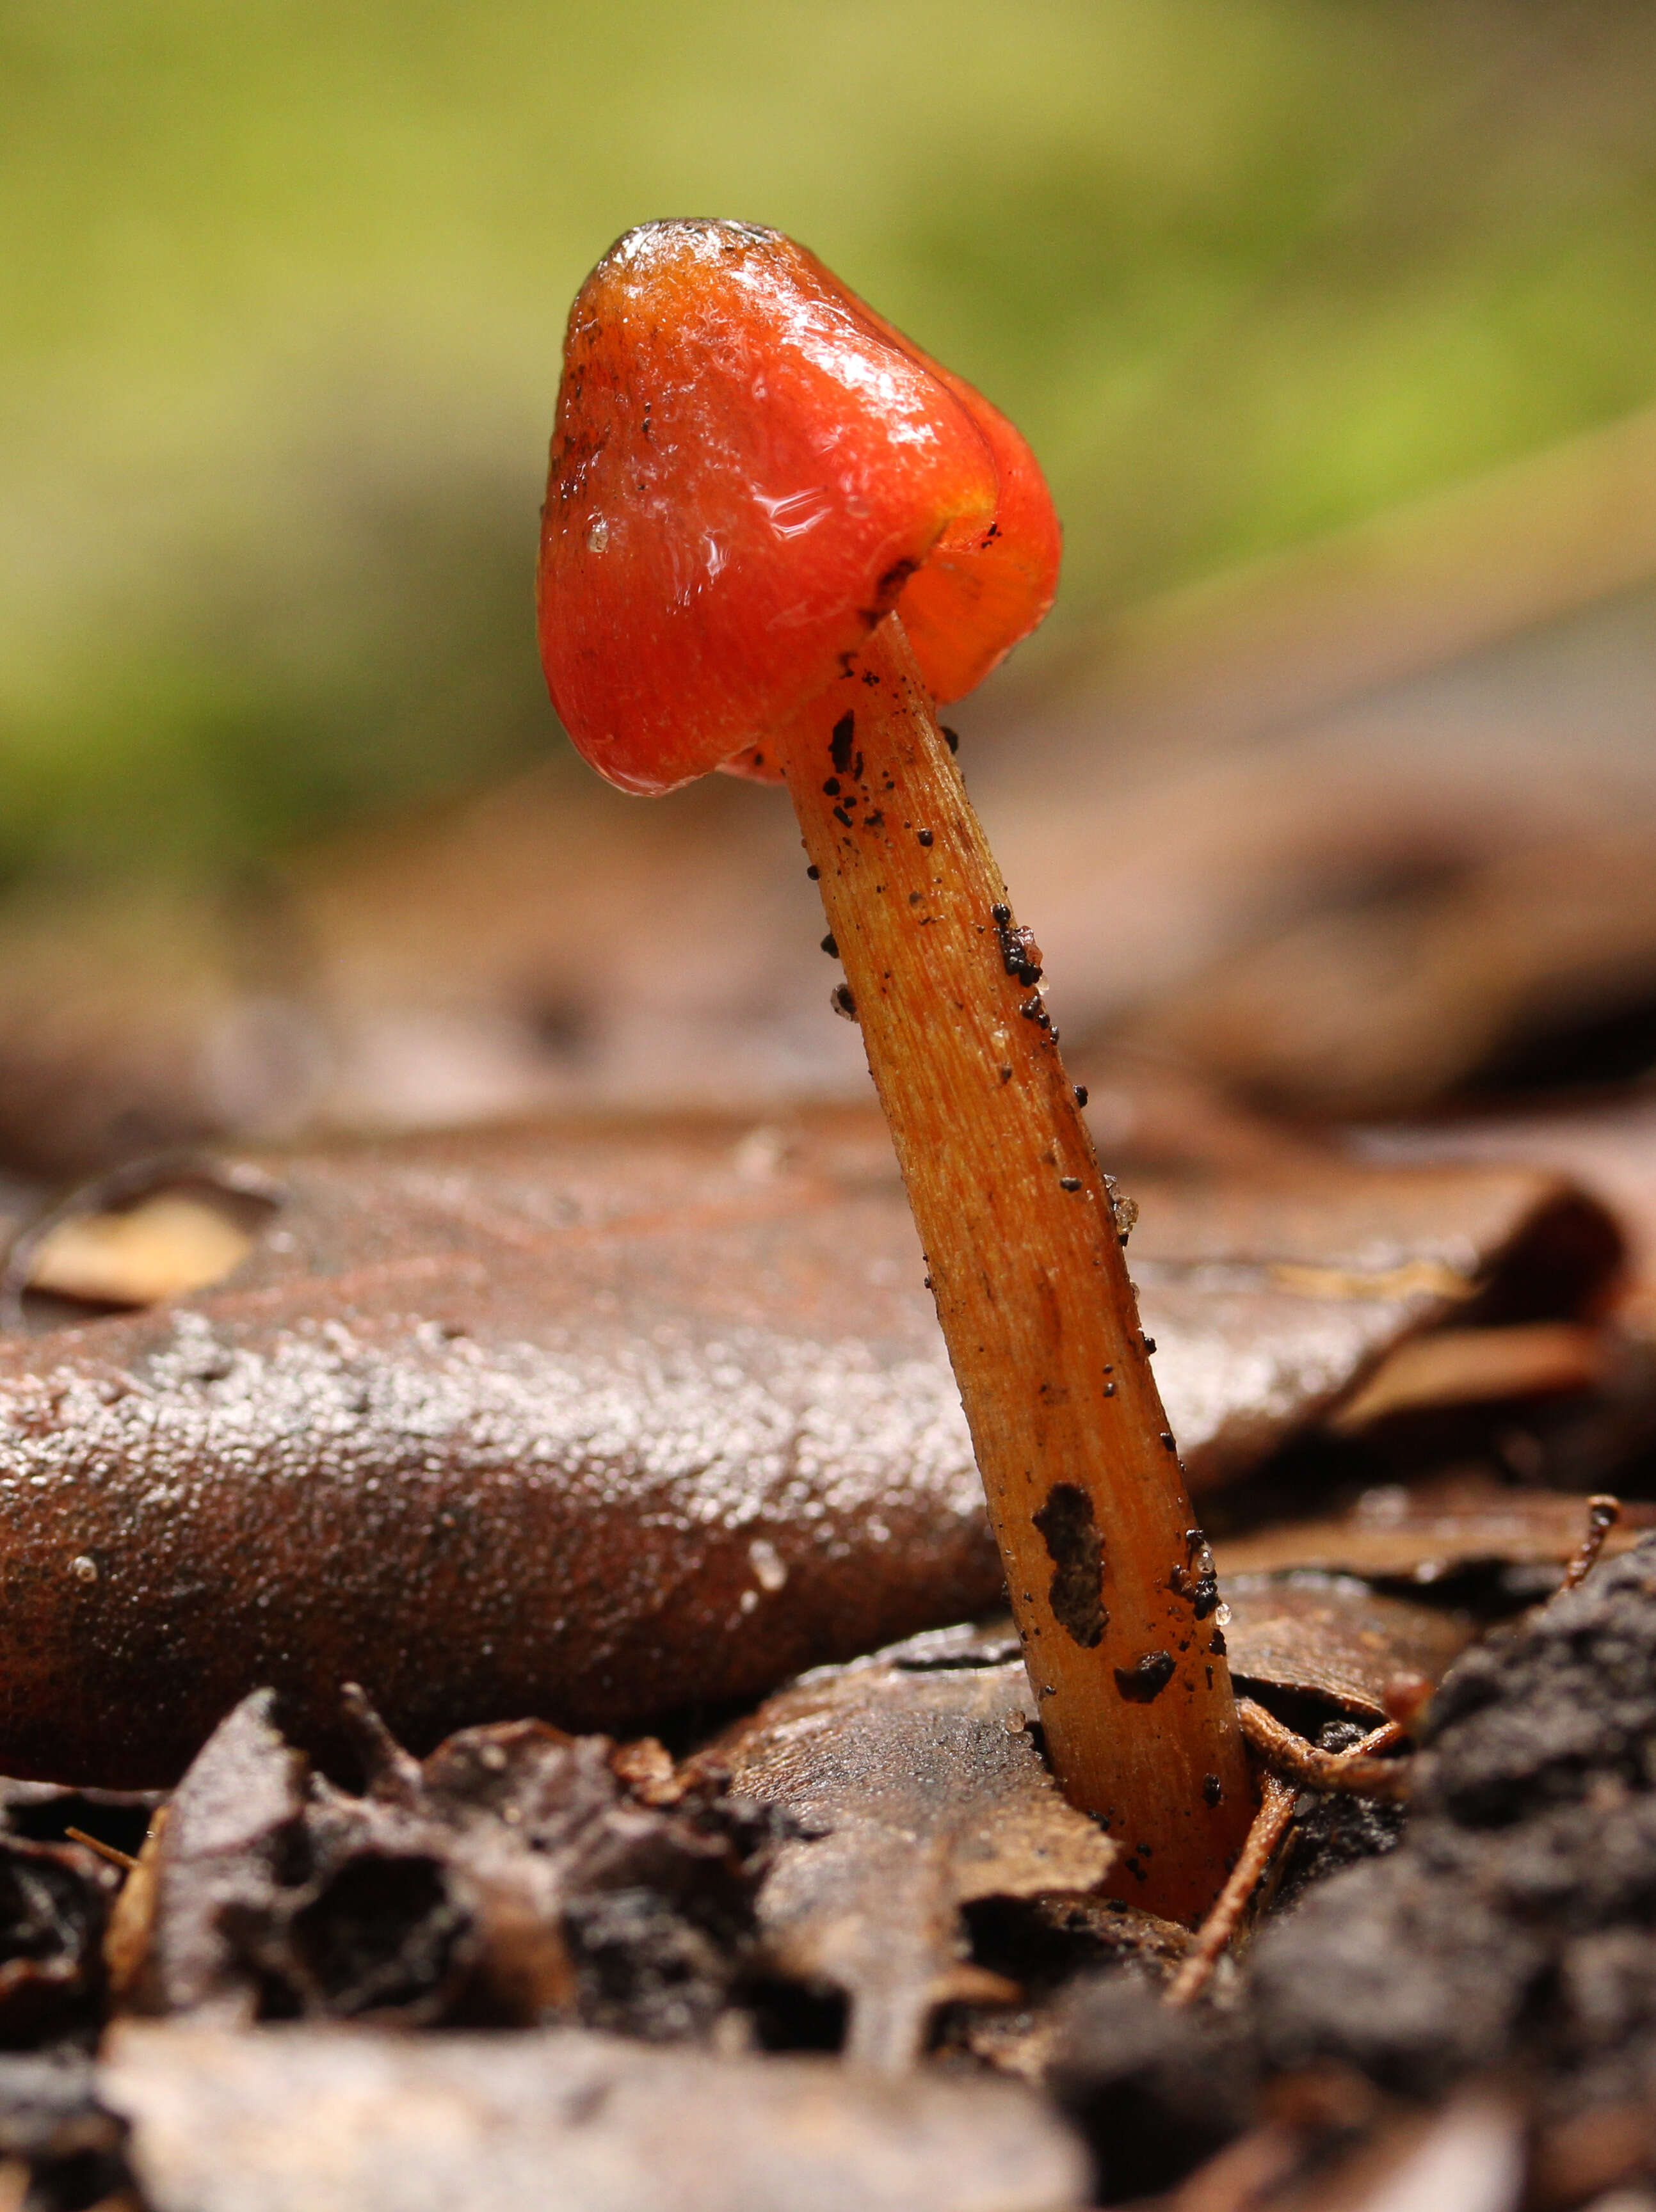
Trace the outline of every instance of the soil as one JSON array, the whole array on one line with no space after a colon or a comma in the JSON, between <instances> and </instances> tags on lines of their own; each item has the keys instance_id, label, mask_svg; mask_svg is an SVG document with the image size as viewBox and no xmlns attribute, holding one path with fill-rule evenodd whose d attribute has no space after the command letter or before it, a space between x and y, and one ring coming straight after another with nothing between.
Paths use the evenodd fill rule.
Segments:
<instances>
[{"instance_id":1,"label":"soil","mask_svg":"<svg viewBox=\"0 0 1656 2212\"><path fill-rule=\"evenodd\" d=\"M1431 2094L1463 2073L1521 2064L1549 2107L1656 2097L1656 1539L1648 1539L1549 1604L1526 1626L1471 1650L1452 1673L1429 1711L1421 1785L1403 1846L1379 1861L1351 1868L1318 1887L1259 1943L1250 1976L1250 2007L1263 2062L1275 2068L1340 2058L1389 2087Z\"/></svg>"}]
</instances>

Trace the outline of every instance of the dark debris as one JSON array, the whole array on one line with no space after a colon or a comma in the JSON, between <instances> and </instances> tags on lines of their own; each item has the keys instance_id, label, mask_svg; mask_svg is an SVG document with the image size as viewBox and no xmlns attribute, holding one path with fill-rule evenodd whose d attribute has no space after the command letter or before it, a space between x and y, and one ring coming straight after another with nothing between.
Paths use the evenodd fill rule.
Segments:
<instances>
[{"instance_id":1,"label":"dark debris","mask_svg":"<svg viewBox=\"0 0 1656 2212\"><path fill-rule=\"evenodd\" d=\"M1539 2072L1550 2106L1656 2100L1656 1539L1646 1540L1510 1634L1475 1648L1450 1675L1429 1713L1419 1797L1403 1847L1323 1884L1260 1942L1251 1980L1262 2048L1278 2067L1338 2059L1403 2091L1432 2094L1466 2071L1520 2064Z\"/></svg>"},{"instance_id":2,"label":"dark debris","mask_svg":"<svg viewBox=\"0 0 1656 2212\"><path fill-rule=\"evenodd\" d=\"M241 2024L261 2019L374 2019L411 2025L521 2025L568 2019L658 2040L703 2036L728 2002L752 1950L753 1893L777 1824L725 1798L713 1782L654 1803L606 1737L575 1738L533 1720L464 1731L419 1762L397 1747L359 1695L351 1707L368 1771L360 1795L314 1773L276 1729L269 1692L246 1699L217 1730L180 1784L142 1876L149 1887L125 1994L134 2010L192 2014Z\"/></svg>"}]
</instances>

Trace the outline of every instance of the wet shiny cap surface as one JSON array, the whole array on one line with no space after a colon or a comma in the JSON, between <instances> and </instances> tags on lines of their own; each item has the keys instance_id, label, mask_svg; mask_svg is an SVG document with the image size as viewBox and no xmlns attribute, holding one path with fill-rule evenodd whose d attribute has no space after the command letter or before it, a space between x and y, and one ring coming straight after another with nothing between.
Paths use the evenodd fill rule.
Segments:
<instances>
[{"instance_id":1,"label":"wet shiny cap surface","mask_svg":"<svg viewBox=\"0 0 1656 2212\"><path fill-rule=\"evenodd\" d=\"M776 231L731 222L681 220L643 226L624 235L589 276L570 312L537 578L541 653L554 702L578 749L607 779L633 792L663 792L721 765L774 775L776 740L830 684L877 620L897 606L928 682L942 701L966 692L1047 612L1056 585L1060 533L1049 495L1030 448L1003 416L855 298L814 257Z\"/></svg>"}]
</instances>

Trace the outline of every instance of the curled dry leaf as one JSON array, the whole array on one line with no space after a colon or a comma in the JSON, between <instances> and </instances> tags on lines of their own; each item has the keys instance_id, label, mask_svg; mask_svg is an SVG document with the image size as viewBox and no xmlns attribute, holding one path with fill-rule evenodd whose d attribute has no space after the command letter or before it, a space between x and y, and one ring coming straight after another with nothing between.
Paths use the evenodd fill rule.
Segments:
<instances>
[{"instance_id":1,"label":"curled dry leaf","mask_svg":"<svg viewBox=\"0 0 1656 2212\"><path fill-rule=\"evenodd\" d=\"M782 1808L804 1832L782 1844L759 1894L759 1922L768 1957L788 1977L843 1991L850 2002L847 2054L869 2067L899 2071L917 2057L935 2008L947 2001L1015 1996L1018 1990L971 1964L960 1908L976 1899L1096 1889L1117 1856L1117 1845L1062 1797L1028 1731L1031 1695L1014 1636L953 1632L922 1638L863 1663L805 1678L720 1739L693 1765L728 1774L733 1791Z\"/></svg>"},{"instance_id":2,"label":"curled dry leaf","mask_svg":"<svg viewBox=\"0 0 1656 2212\"><path fill-rule=\"evenodd\" d=\"M1564 1566L1579 1550L1587 1530L1589 1500L1573 1494L1520 1489L1463 1477L1450 1482L1381 1485L1365 1492L1348 1512L1334 1516L1282 1523L1215 1543L1215 1558L1227 1580L1265 1572L1300 1570L1431 1584L1460 1570L1500 1566ZM1635 1501L1623 1504L1620 1520L1604 1536L1604 1554L1614 1557L1629 1549L1656 1522L1656 1506Z\"/></svg>"},{"instance_id":3,"label":"curled dry leaf","mask_svg":"<svg viewBox=\"0 0 1656 2212\"><path fill-rule=\"evenodd\" d=\"M534 1721L462 1732L421 1763L400 1750L359 1695L351 1710L369 1781L360 1796L319 1778L272 1725L268 1692L249 1698L218 1729L185 1777L140 1866L141 1926L126 1918L119 1929L125 2001L134 2010L245 2023L269 2014L514 2025L571 2016L648 2038L697 2036L720 2012L750 1949L752 1894L767 1831L709 1790L675 1792L671 1805L648 1805L623 1781L607 1738L571 1738Z\"/></svg>"},{"instance_id":4,"label":"curled dry leaf","mask_svg":"<svg viewBox=\"0 0 1656 2212\"><path fill-rule=\"evenodd\" d=\"M1494 1115L1362 1133L1363 1155L1391 1164L1502 1164L1517 1161L1564 1175L1614 1212L1629 1247L1619 1311L1625 1326L1647 1340L1656 1331L1656 1109L1645 1084L1606 1101L1512 1115Z\"/></svg>"},{"instance_id":5,"label":"curled dry leaf","mask_svg":"<svg viewBox=\"0 0 1656 2212\"><path fill-rule=\"evenodd\" d=\"M1435 1685L1472 1638L1471 1623L1440 1608L1378 1595L1353 1577L1299 1572L1291 1576L1227 1577L1221 1584L1233 1616L1225 1633L1233 1678L1263 1687L1309 1697L1352 1716L1378 1722L1386 1717L1388 1692L1399 1678Z\"/></svg>"},{"instance_id":6,"label":"curled dry leaf","mask_svg":"<svg viewBox=\"0 0 1656 2212\"><path fill-rule=\"evenodd\" d=\"M659 2050L577 2030L533 2032L508 2039L288 2027L240 2032L133 2023L118 2031L100 2077L104 2100L130 2124L131 2165L153 2212L405 2212L410 2205L440 2205L453 2212L1075 2212L1088 2200L1088 2164L1079 2142L1052 2111L1013 2083L921 2077L894 2084L816 2058L719 2059L693 2050Z\"/></svg>"},{"instance_id":7,"label":"curled dry leaf","mask_svg":"<svg viewBox=\"0 0 1656 2212\"><path fill-rule=\"evenodd\" d=\"M867 2063L894 2069L913 2062L942 2002L1014 1999L1020 1992L971 1960L961 1907L985 1899L1044 1899L1110 1888L1129 1896L1141 1865L1130 1837L1111 1838L1059 1796L1027 1725L1034 1703L1014 1632L1008 1622L924 1633L863 1662L807 1676L721 1736L688 1770L728 1774L733 1791L781 1808L803 1832L782 1843L759 1893L758 1917L768 1956L788 1978L832 1986L850 1999L847 2050ZM1324 1708L1379 1719L1387 1683L1402 1674L1435 1683L1466 1642L1465 1626L1428 1607L1377 1596L1360 1583L1324 1578L1308 1585L1259 1577L1230 1589L1227 1643L1238 1685L1291 1694ZM1078 1961L1105 1950L1090 1923L1068 1930ZM1162 1967L1167 1928L1157 1921L1134 1936Z\"/></svg>"},{"instance_id":8,"label":"curled dry leaf","mask_svg":"<svg viewBox=\"0 0 1656 2212\"><path fill-rule=\"evenodd\" d=\"M1614 1272L1622 1246L1610 1216L1549 1177L1448 1182L1440 1174L1401 1172L1379 1182L1335 1157L1306 1147L1224 1169L1190 1157L1156 1173L1123 1172L1141 1211L1129 1249L1148 1328L1158 1342L1157 1377L1197 1491L1237 1478L1300 1430L1333 1409L1381 1363L1426 1328L1462 1316L1482 1291L1501 1319L1574 1314ZM1549 1368L1539 1387L1556 1389L1556 1370Z\"/></svg>"},{"instance_id":9,"label":"curled dry leaf","mask_svg":"<svg viewBox=\"0 0 1656 2212\"><path fill-rule=\"evenodd\" d=\"M1580 1322L1545 1322L1487 1328L1442 1329L1400 1343L1370 1376L1335 1410L1329 1425L1338 1433L1358 1433L1397 1414L1421 1409L1543 1397L1590 1389L1604 1382L1613 1369L1615 1346L1604 1329Z\"/></svg>"},{"instance_id":10,"label":"curled dry leaf","mask_svg":"<svg viewBox=\"0 0 1656 2212\"><path fill-rule=\"evenodd\" d=\"M752 1697L798 1670L994 1604L1001 1582L963 1419L885 1131L873 1113L847 1108L759 1128L716 1119L590 1123L306 1152L240 1170L234 1185L287 1193L234 1280L170 1308L0 1340L0 1755L12 1771L141 1786L174 1779L224 1711L260 1682L277 1685L299 1741L338 1751L338 1686L361 1680L401 1736L423 1749L470 1721L532 1711L572 1726L631 1727L683 1701ZM1318 1413L1403 1334L1438 1319L1491 1271L1574 1301L1614 1261L1614 1229L1556 1182L1518 1170L1247 1170L1229 1174L1190 1159L1133 1180L1142 1217L1132 1248L1170 1414L1196 1485L1228 1480Z\"/></svg>"}]
</instances>

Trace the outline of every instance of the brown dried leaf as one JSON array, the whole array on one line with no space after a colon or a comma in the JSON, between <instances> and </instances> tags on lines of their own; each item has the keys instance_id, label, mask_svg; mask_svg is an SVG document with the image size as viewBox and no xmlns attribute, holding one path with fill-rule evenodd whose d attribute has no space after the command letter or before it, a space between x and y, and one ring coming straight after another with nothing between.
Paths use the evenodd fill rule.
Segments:
<instances>
[{"instance_id":1,"label":"brown dried leaf","mask_svg":"<svg viewBox=\"0 0 1656 2212\"><path fill-rule=\"evenodd\" d=\"M567 2029L492 2039L447 2034L418 2038L304 2027L240 2032L131 2023L116 2032L100 2077L103 2099L131 2124L131 2161L153 2212L406 2212L412 2204L460 2212L1075 2212L1087 2201L1087 2161L1076 2139L1050 2110L1015 2084L922 2076L892 2084L819 2058L718 2059L694 2050L661 2050Z\"/></svg>"},{"instance_id":2,"label":"brown dried leaf","mask_svg":"<svg viewBox=\"0 0 1656 2212\"><path fill-rule=\"evenodd\" d=\"M258 1996L238 1952L238 1929L268 1910L301 1838L307 1774L307 1761L285 1741L270 1717L273 1699L265 1692L242 1702L214 1732L167 1806L167 1818L146 1848L144 1898L149 1912L141 1946L127 1915L123 1923L124 1968L130 2000L142 2011L194 2010L235 2020L254 2016Z\"/></svg>"},{"instance_id":3,"label":"brown dried leaf","mask_svg":"<svg viewBox=\"0 0 1656 2212\"><path fill-rule=\"evenodd\" d=\"M1339 1577L1297 1574L1291 1578L1259 1574L1227 1577L1221 1584L1232 1614L1225 1632L1232 1674L1239 1685L1312 1695L1355 1717L1375 1722L1385 1718L1387 1687L1402 1677L1434 1686L1473 1637L1472 1625L1464 1618L1431 1607L1375 1594L1361 1583Z\"/></svg>"},{"instance_id":4,"label":"brown dried leaf","mask_svg":"<svg viewBox=\"0 0 1656 2212\"><path fill-rule=\"evenodd\" d=\"M1451 1183L1439 1172L1399 1172L1382 1183L1333 1156L1304 1147L1225 1173L1191 1164L1158 1177L1125 1175L1142 1212L1129 1249L1148 1326L1158 1342L1157 1375L1196 1490L1236 1478L1295 1432L1341 1403L1385 1358L1484 1291L1499 1310L1536 1317L1573 1314L1616 1267L1621 1245L1610 1218L1562 1185L1537 1176L1526 1192L1495 1176ZM1539 1387L1556 1387L1550 1370Z\"/></svg>"},{"instance_id":5,"label":"brown dried leaf","mask_svg":"<svg viewBox=\"0 0 1656 2212\"><path fill-rule=\"evenodd\" d=\"M1215 1543L1215 1559L1228 1590L1234 1578L1279 1571L1306 1570L1430 1584L1457 1570L1495 1566L1564 1565L1580 1547L1587 1529L1587 1499L1574 1495L1505 1487L1464 1479L1451 1484L1388 1485L1366 1492L1349 1511L1337 1516L1285 1522ZM1606 1557L1626 1551L1656 1522L1656 1505L1631 1501L1604 1541Z\"/></svg>"},{"instance_id":6,"label":"brown dried leaf","mask_svg":"<svg viewBox=\"0 0 1656 2212\"><path fill-rule=\"evenodd\" d=\"M970 1964L959 1908L973 1899L1093 1890L1117 1856L1116 1844L1061 1796L1027 1730L1032 1695L1014 1637L959 1631L923 1638L865 1662L805 1678L720 1739L691 1767L728 1774L733 1791L782 1808L806 1832L782 1844L759 1894L759 1919L768 1957L788 1977L843 1990L851 2002L846 2053L866 2066L894 2072L914 2063L935 2008L948 2001L1016 1995Z\"/></svg>"},{"instance_id":7,"label":"brown dried leaf","mask_svg":"<svg viewBox=\"0 0 1656 2212\"><path fill-rule=\"evenodd\" d=\"M1501 854L1448 879L1427 877L1409 896L1300 915L1274 940L1242 949L1145 1016L1140 1034L1237 1089L1298 1112L1351 1116L1414 1111L1484 1069L1521 1066L1525 1050L1647 1005L1656 980L1656 831L1643 823L1619 824Z\"/></svg>"},{"instance_id":8,"label":"brown dried leaf","mask_svg":"<svg viewBox=\"0 0 1656 2212\"><path fill-rule=\"evenodd\" d=\"M1518 1161L1568 1176L1614 1213L1628 1245L1628 1297L1622 1302L1635 1323L1649 1334L1656 1325L1656 1106L1643 1086L1630 1094L1604 1103L1513 1115L1489 1115L1364 1133L1364 1152L1388 1164L1474 1164L1485 1166Z\"/></svg>"},{"instance_id":9,"label":"brown dried leaf","mask_svg":"<svg viewBox=\"0 0 1656 2212\"><path fill-rule=\"evenodd\" d=\"M1586 1390L1604 1382L1611 1368L1614 1347L1604 1330L1580 1323L1547 1321L1486 1328L1445 1328L1409 1340L1394 1348L1374 1372L1333 1412L1329 1425L1338 1434L1356 1433L1401 1413Z\"/></svg>"},{"instance_id":10,"label":"brown dried leaf","mask_svg":"<svg viewBox=\"0 0 1656 2212\"><path fill-rule=\"evenodd\" d=\"M174 1307L0 1344L0 1761L16 1771L144 1784L173 1779L227 1709L263 1681L279 1686L300 1741L337 1750L338 1685L359 1679L404 1739L423 1749L456 1725L504 1713L540 1711L575 1727L631 1725L686 1700L749 1698L797 1671L994 1603L1001 1583L965 1426L883 1124L850 1108L758 1127L715 1120L589 1123L314 1151L271 1160L288 1199L235 1279ZM1610 1224L1546 1179L1513 1170L1379 1171L1294 1158L1228 1174L1190 1162L1130 1178L1143 1215L1134 1248L1165 1395L1197 1486L1235 1475L1336 1398L1400 1335L1432 1322L1493 1267L1549 1259L1563 1298L1578 1297L1614 1257Z\"/></svg>"}]
</instances>

